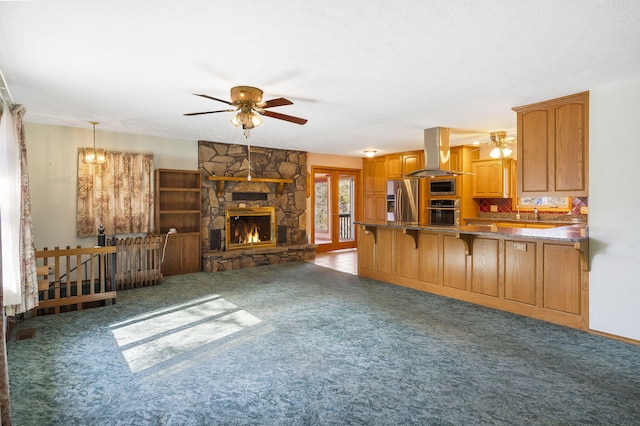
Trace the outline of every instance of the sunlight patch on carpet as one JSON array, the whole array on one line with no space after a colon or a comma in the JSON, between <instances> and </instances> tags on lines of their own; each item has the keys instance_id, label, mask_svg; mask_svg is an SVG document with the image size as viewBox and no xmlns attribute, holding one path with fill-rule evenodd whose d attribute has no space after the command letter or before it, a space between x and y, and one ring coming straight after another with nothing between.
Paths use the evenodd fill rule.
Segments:
<instances>
[{"instance_id":1,"label":"sunlight patch on carpet","mask_svg":"<svg viewBox=\"0 0 640 426\"><path fill-rule=\"evenodd\" d=\"M221 298L213 300L184 304L176 310L176 306L144 315L111 326L111 331L131 371L135 373L140 372L211 343L262 322L262 320Z\"/></svg>"}]
</instances>

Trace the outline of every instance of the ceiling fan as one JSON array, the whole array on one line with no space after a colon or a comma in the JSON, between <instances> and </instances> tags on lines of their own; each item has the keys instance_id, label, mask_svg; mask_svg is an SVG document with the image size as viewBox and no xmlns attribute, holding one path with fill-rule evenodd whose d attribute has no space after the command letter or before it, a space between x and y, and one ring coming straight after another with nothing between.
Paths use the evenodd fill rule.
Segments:
<instances>
[{"instance_id":1,"label":"ceiling fan","mask_svg":"<svg viewBox=\"0 0 640 426\"><path fill-rule=\"evenodd\" d=\"M494 147L490 153L490 157L497 159L506 157L510 155L513 151L507 146L509 145L517 143L517 139L514 137L506 137L506 131L497 131L490 133L490 140L489 145Z\"/></svg>"},{"instance_id":2,"label":"ceiling fan","mask_svg":"<svg viewBox=\"0 0 640 426\"><path fill-rule=\"evenodd\" d=\"M270 108L288 105L292 105L293 102L284 98L277 98L266 101L262 101L263 91L259 88L248 86L237 86L230 89L231 102L204 94L193 94L195 95L227 104L235 108L219 110L183 114L186 116L190 116L223 112L237 112L231 120L231 123L238 127L241 125L245 132L245 137L248 137L248 130L259 126L262 122L261 115L286 121L301 125L307 124L307 119L292 116L267 110Z\"/></svg>"}]
</instances>

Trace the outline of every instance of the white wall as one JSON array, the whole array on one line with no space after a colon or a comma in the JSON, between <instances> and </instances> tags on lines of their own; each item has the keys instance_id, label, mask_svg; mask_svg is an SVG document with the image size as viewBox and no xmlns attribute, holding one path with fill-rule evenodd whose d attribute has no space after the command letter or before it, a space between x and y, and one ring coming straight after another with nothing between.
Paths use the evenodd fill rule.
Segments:
<instances>
[{"instance_id":1,"label":"white wall","mask_svg":"<svg viewBox=\"0 0 640 426\"><path fill-rule=\"evenodd\" d=\"M638 117L640 110L640 80L598 87L590 90L590 136L589 223L591 267L590 280L590 328L603 332L634 339L640 341L640 226L639 222L640 206L640 192L638 188L638 166L640 162L640 143Z\"/></svg>"},{"instance_id":2,"label":"white wall","mask_svg":"<svg viewBox=\"0 0 640 426\"><path fill-rule=\"evenodd\" d=\"M77 148L93 145L93 128L74 128L31 123L25 123L34 235L36 249L82 245L84 247L97 245L96 237L78 238L76 230L77 186ZM154 168L166 168L196 170L198 166L197 159L198 154L197 141L183 140L101 131L96 129L96 146L110 150L128 152L146 152L154 154Z\"/></svg>"}]
</instances>

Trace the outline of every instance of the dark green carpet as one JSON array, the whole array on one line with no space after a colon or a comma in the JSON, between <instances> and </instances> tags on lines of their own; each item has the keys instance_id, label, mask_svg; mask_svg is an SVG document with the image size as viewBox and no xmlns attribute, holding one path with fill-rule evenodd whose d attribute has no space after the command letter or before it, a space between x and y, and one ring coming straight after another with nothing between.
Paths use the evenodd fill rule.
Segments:
<instances>
[{"instance_id":1,"label":"dark green carpet","mask_svg":"<svg viewBox=\"0 0 640 426\"><path fill-rule=\"evenodd\" d=\"M640 347L554 325L371 280L302 262L210 274L202 273L165 278L160 286L119 292L117 305L25 320L17 328L36 328L35 339L8 342L13 425L208 425L212 424L323 425L362 424L370 425L569 424L640 424Z\"/></svg>"}]
</instances>

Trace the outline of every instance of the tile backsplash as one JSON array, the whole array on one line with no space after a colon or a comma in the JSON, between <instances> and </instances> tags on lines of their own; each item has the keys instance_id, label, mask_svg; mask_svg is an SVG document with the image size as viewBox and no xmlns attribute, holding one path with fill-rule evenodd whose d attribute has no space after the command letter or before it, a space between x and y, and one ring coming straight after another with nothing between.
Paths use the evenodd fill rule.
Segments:
<instances>
[{"instance_id":1,"label":"tile backsplash","mask_svg":"<svg viewBox=\"0 0 640 426\"><path fill-rule=\"evenodd\" d=\"M475 199L475 202L478 203L480 213L495 213L491 211L491 206L493 205L497 206L498 213L516 213L515 209L513 209L512 200L511 198L504 199L500 198L498 199ZM572 197L572 209L569 215L581 215L581 208L588 206L588 197ZM558 213L540 212L541 215L548 214L558 215Z\"/></svg>"}]
</instances>

